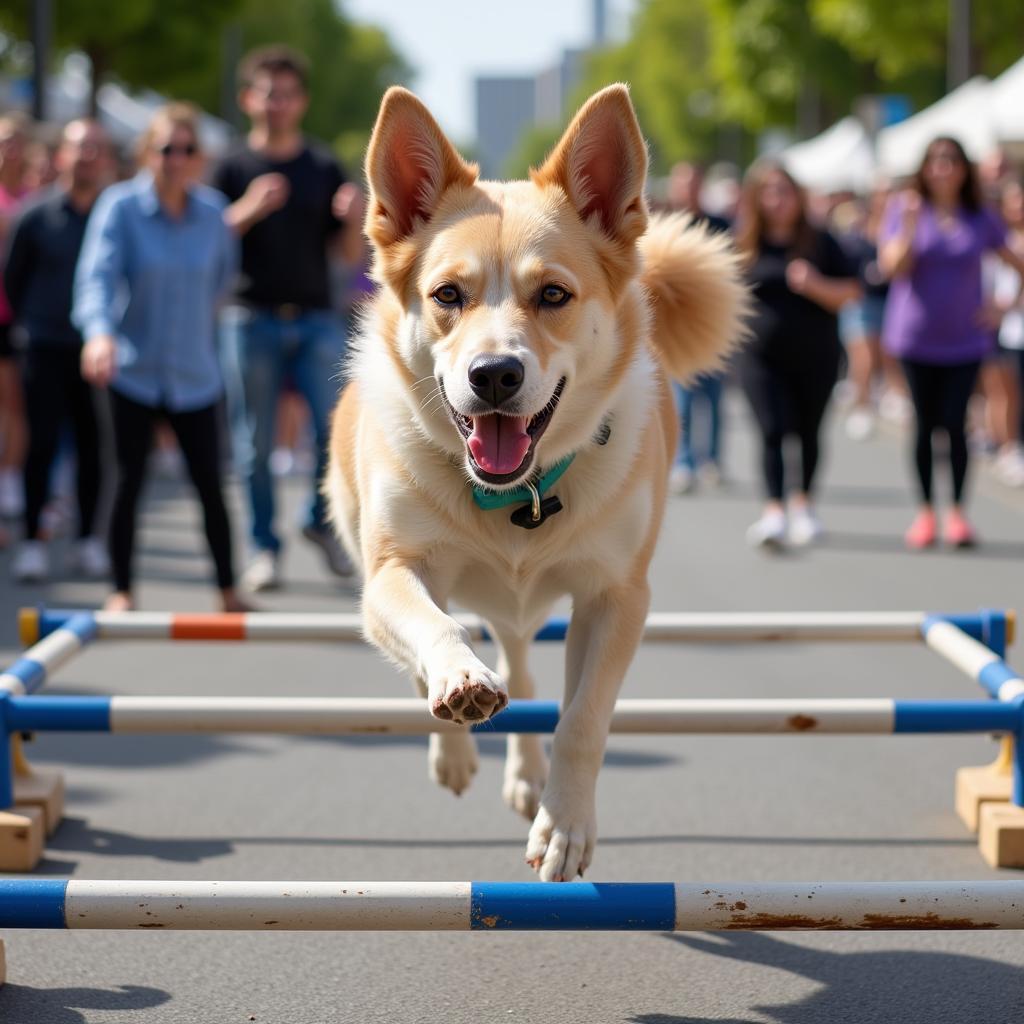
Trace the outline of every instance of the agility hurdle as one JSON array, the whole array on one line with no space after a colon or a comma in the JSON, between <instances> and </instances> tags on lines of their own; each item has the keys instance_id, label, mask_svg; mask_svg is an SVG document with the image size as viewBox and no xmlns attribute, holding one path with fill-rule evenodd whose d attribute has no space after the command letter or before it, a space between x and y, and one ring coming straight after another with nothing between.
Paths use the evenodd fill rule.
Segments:
<instances>
[{"instance_id":1,"label":"agility hurdle","mask_svg":"<svg viewBox=\"0 0 1024 1024\"><path fill-rule=\"evenodd\" d=\"M920 643L925 625L934 620L947 622L1002 655L1013 639L1016 619L1013 610L984 609L975 613L942 615L926 612L651 613L647 618L643 638L644 642L697 643L834 642L899 642ZM91 640L272 641L363 643L362 617L345 613L220 613L114 612L49 609L23 608L19 614L19 635L26 648L62 629ZM534 639L539 642L564 641L570 620L555 616L540 629ZM474 615L456 616L474 642L486 642L492 639L483 620Z\"/></svg>"},{"instance_id":2,"label":"agility hurdle","mask_svg":"<svg viewBox=\"0 0 1024 1024\"><path fill-rule=\"evenodd\" d=\"M670 931L775 930L807 931L976 930L1024 929L1024 881L849 883L605 883L213 881L0 880L0 927L9 929L309 931Z\"/></svg>"},{"instance_id":3,"label":"agility hurdle","mask_svg":"<svg viewBox=\"0 0 1024 1024\"><path fill-rule=\"evenodd\" d=\"M776 700L624 700L617 703L612 733L826 734L996 733L1004 737L1002 754L994 765L960 772L977 774L984 782L964 796L958 775L958 805L971 806L988 823L981 830L981 851L994 866L1024 865L1024 806L1024 684L1000 657L1015 633L1013 611L985 610L970 614L938 615L921 612L823 613L659 613L648 617L647 639L686 643L793 641L922 642L986 685L997 701L905 701L888 699ZM150 732L257 732L307 734L421 734L462 729L431 718L422 700L267 698L55 698L35 695L52 673L87 645L98 640L293 640L362 641L360 621L354 615L115 613L28 609L19 616L24 640L37 640L0 679L0 809L0 847L0 868L30 870L42 855L42 827L13 809L11 803L43 805L42 821L51 832L60 819L61 782L31 771L21 754L19 733L39 731ZM475 733L552 732L560 712L557 702L515 702L502 713L473 727ZM568 621L554 618L538 633L538 640L556 641L565 637ZM480 619L463 619L473 639L489 639Z\"/></svg>"}]
</instances>

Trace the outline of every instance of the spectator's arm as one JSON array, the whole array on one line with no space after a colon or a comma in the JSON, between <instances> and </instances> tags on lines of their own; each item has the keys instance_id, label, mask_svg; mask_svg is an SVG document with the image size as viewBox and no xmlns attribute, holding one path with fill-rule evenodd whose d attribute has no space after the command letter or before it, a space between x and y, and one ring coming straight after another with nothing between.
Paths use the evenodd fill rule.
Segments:
<instances>
[{"instance_id":1,"label":"spectator's arm","mask_svg":"<svg viewBox=\"0 0 1024 1024\"><path fill-rule=\"evenodd\" d=\"M239 237L243 236L256 224L286 204L290 193L289 181L284 175L277 173L267 173L253 179L242 196L227 206L224 212L224 220L228 227Z\"/></svg>"},{"instance_id":2,"label":"spectator's arm","mask_svg":"<svg viewBox=\"0 0 1024 1024\"><path fill-rule=\"evenodd\" d=\"M3 286L16 319L26 291L30 269L30 257L32 245L31 231L32 223L31 218L21 217L15 224L9 238L3 273Z\"/></svg>"},{"instance_id":3,"label":"spectator's arm","mask_svg":"<svg viewBox=\"0 0 1024 1024\"><path fill-rule=\"evenodd\" d=\"M858 300L863 294L859 281L852 277L847 278L829 277L823 274L806 260L798 259L791 261L786 268L786 280L790 290L805 297L830 312L835 313L848 302Z\"/></svg>"},{"instance_id":4,"label":"spectator's arm","mask_svg":"<svg viewBox=\"0 0 1024 1024\"><path fill-rule=\"evenodd\" d=\"M1024 301L1024 256L1005 244L997 250L997 254L1002 261L1016 270L1019 280L1018 293L1009 308L1019 307Z\"/></svg>"},{"instance_id":5,"label":"spectator's arm","mask_svg":"<svg viewBox=\"0 0 1024 1024\"><path fill-rule=\"evenodd\" d=\"M365 254L365 243L363 235L363 222L365 214L365 202L361 191L357 185L350 183L344 183L335 192L332 201L332 213L339 222L340 226L332 241L333 252L345 264L350 266L362 264Z\"/></svg>"},{"instance_id":6,"label":"spectator's arm","mask_svg":"<svg viewBox=\"0 0 1024 1024\"><path fill-rule=\"evenodd\" d=\"M888 279L909 274L913 266L914 256L913 246L921 207L921 197L915 192L908 192L902 197L902 207L898 209L891 207L887 210L883 230L884 242L879 246L878 263L884 276Z\"/></svg>"},{"instance_id":7,"label":"spectator's arm","mask_svg":"<svg viewBox=\"0 0 1024 1024\"><path fill-rule=\"evenodd\" d=\"M110 201L101 196L87 226L75 273L73 299L72 320L87 341L95 335L113 335L115 331L114 314L118 289L124 274L125 232L121 204L116 200Z\"/></svg>"}]
</instances>

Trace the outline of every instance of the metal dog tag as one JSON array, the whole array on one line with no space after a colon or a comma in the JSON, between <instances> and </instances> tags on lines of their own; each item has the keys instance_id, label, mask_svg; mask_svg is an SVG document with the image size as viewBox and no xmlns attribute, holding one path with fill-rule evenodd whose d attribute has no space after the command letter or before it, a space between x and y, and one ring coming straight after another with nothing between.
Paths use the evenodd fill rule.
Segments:
<instances>
[{"instance_id":1,"label":"metal dog tag","mask_svg":"<svg viewBox=\"0 0 1024 1024\"><path fill-rule=\"evenodd\" d=\"M541 525L549 518L564 508L556 495L549 495L541 500L539 507L539 515L535 516L532 503L520 507L510 516L510 520L513 524L526 529L533 529Z\"/></svg>"}]
</instances>

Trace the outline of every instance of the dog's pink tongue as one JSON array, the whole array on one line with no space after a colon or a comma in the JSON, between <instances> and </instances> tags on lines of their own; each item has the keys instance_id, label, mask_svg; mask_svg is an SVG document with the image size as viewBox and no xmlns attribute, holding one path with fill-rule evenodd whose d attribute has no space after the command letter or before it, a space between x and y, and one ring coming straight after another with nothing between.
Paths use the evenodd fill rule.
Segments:
<instances>
[{"instance_id":1,"label":"dog's pink tongue","mask_svg":"<svg viewBox=\"0 0 1024 1024\"><path fill-rule=\"evenodd\" d=\"M531 439L526 430L528 420L524 417L514 417L492 414L473 418L473 430L468 440L469 449L478 466L487 473L502 475L512 473L522 465L530 446Z\"/></svg>"}]
</instances>

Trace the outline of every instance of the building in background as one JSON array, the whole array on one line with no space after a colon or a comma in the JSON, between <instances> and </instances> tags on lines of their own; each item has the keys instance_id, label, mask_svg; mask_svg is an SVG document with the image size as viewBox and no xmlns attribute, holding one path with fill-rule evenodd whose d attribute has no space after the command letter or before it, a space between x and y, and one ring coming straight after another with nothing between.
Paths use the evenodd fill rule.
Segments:
<instances>
[{"instance_id":1,"label":"building in background","mask_svg":"<svg viewBox=\"0 0 1024 1024\"><path fill-rule=\"evenodd\" d=\"M475 79L477 158L484 178L500 178L525 131L537 125L561 124L569 114L568 103L581 77L587 54L607 43L607 0L592 0L592 31L590 47L566 49L556 64L533 75L511 76L480 76Z\"/></svg>"}]
</instances>

